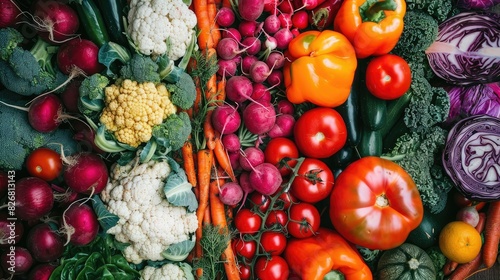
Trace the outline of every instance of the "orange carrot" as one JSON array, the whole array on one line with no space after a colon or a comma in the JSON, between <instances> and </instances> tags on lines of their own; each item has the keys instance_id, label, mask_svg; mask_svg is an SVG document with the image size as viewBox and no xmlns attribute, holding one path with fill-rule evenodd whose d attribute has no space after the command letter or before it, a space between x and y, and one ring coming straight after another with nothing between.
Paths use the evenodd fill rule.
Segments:
<instances>
[{"instance_id":1,"label":"orange carrot","mask_svg":"<svg viewBox=\"0 0 500 280\"><path fill-rule=\"evenodd\" d=\"M196 187L197 183L197 178L195 164L195 158L193 149L193 145L189 139L186 141L181 149L181 152L183 160L183 167L186 173L187 178L189 183L194 187Z\"/></svg>"},{"instance_id":2,"label":"orange carrot","mask_svg":"<svg viewBox=\"0 0 500 280\"><path fill-rule=\"evenodd\" d=\"M222 7L225 7L232 8L231 1L229 0L222 0Z\"/></svg>"},{"instance_id":3,"label":"orange carrot","mask_svg":"<svg viewBox=\"0 0 500 280\"><path fill-rule=\"evenodd\" d=\"M216 159L219 166L224 170L231 180L231 181L236 182L236 178L230 160L229 156L225 148L224 147L220 138L220 135L216 132L214 152L214 155Z\"/></svg>"},{"instance_id":4,"label":"orange carrot","mask_svg":"<svg viewBox=\"0 0 500 280\"><path fill-rule=\"evenodd\" d=\"M475 228L481 234L483 231L485 226L486 218L486 214L484 212L480 212L479 215L479 219L478 223Z\"/></svg>"},{"instance_id":5,"label":"orange carrot","mask_svg":"<svg viewBox=\"0 0 500 280\"><path fill-rule=\"evenodd\" d=\"M454 261L448 260L447 261L443 267L443 269L442 269L445 276L449 276L450 275L455 271L458 266L458 263Z\"/></svg>"},{"instance_id":6,"label":"orange carrot","mask_svg":"<svg viewBox=\"0 0 500 280\"><path fill-rule=\"evenodd\" d=\"M225 205L221 201L219 198L219 186L225 182L221 179L217 180L213 180L210 186L210 201L212 221L215 226L220 226L224 230L229 230L226 215ZM239 280L240 278L239 271L237 265L236 258L231 246L231 242L230 240L221 257L224 262L224 264L227 280Z\"/></svg>"},{"instance_id":7,"label":"orange carrot","mask_svg":"<svg viewBox=\"0 0 500 280\"><path fill-rule=\"evenodd\" d=\"M218 11L217 4L216 0L208 0L207 3L207 11L210 23L210 33L212 38L214 42L214 47L217 46L217 45L221 38L221 32L219 26L217 22L217 13Z\"/></svg>"},{"instance_id":8,"label":"orange carrot","mask_svg":"<svg viewBox=\"0 0 500 280\"><path fill-rule=\"evenodd\" d=\"M226 97L226 93L225 89L226 85L226 79L224 74L221 79L218 81L217 86L216 100L221 101L216 103L218 104L216 105L221 105L225 99Z\"/></svg>"},{"instance_id":9,"label":"orange carrot","mask_svg":"<svg viewBox=\"0 0 500 280\"><path fill-rule=\"evenodd\" d=\"M475 272L478 270L482 263L482 253L480 252L473 260L467 263L458 265L456 269L453 272L448 279L449 280L463 280L470 276Z\"/></svg>"},{"instance_id":10,"label":"orange carrot","mask_svg":"<svg viewBox=\"0 0 500 280\"><path fill-rule=\"evenodd\" d=\"M498 248L500 240L500 201L494 201L490 202L487 210L486 217L484 232L484 243L482 249L482 256L484 264L488 268L493 266L497 258L498 252Z\"/></svg>"},{"instance_id":11,"label":"orange carrot","mask_svg":"<svg viewBox=\"0 0 500 280\"><path fill-rule=\"evenodd\" d=\"M202 249L200 241L202 236L202 224L206 209L209 203L209 199L211 171L213 162L213 151L206 149L202 149L197 152L198 174L198 182L199 194L197 214L198 224L198 228L196 231L196 239L195 248L197 257L201 257L202 253Z\"/></svg>"},{"instance_id":12,"label":"orange carrot","mask_svg":"<svg viewBox=\"0 0 500 280\"><path fill-rule=\"evenodd\" d=\"M212 37L211 32L211 24L208 11L208 0L193 0L193 9L196 15L197 19L197 26L200 31L198 37L198 44L201 49L211 48L215 47L215 43Z\"/></svg>"},{"instance_id":13,"label":"orange carrot","mask_svg":"<svg viewBox=\"0 0 500 280\"><path fill-rule=\"evenodd\" d=\"M216 137L215 130L212 125L211 118L213 110L209 110L205 118L203 125L203 130L207 148L210 150L214 150L215 146L215 139Z\"/></svg>"}]
</instances>

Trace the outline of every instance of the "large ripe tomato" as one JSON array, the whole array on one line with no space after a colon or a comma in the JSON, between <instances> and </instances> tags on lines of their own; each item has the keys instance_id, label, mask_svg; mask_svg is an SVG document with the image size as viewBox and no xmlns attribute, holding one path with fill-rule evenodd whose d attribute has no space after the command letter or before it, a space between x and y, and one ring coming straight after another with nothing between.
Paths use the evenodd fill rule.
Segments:
<instances>
[{"instance_id":1,"label":"large ripe tomato","mask_svg":"<svg viewBox=\"0 0 500 280\"><path fill-rule=\"evenodd\" d=\"M26 167L29 174L33 176L37 177L46 181L51 181L55 179L60 175L63 168L63 165L60 154L53 150L45 147L42 147L35 150L29 154L26 160Z\"/></svg>"},{"instance_id":2,"label":"large ripe tomato","mask_svg":"<svg viewBox=\"0 0 500 280\"><path fill-rule=\"evenodd\" d=\"M264 256L260 256L257 260L255 264L254 271L257 278L261 280L287 280L288 278L290 269L285 259L279 256L270 256L268 257Z\"/></svg>"},{"instance_id":3,"label":"large ripe tomato","mask_svg":"<svg viewBox=\"0 0 500 280\"><path fill-rule=\"evenodd\" d=\"M419 225L423 217L423 206L419 192L413 180L404 169L394 162L374 156L359 159L350 164L337 178L330 199L330 218L334 227L344 238L357 245L371 249L386 250L399 246L406 240L410 232Z\"/></svg>"},{"instance_id":4,"label":"large ripe tomato","mask_svg":"<svg viewBox=\"0 0 500 280\"><path fill-rule=\"evenodd\" d=\"M262 233L260 241L261 245L262 245L263 251L271 255L281 255L284 251L286 247L287 241L287 239L284 233L276 231L266 231Z\"/></svg>"},{"instance_id":5,"label":"large ripe tomato","mask_svg":"<svg viewBox=\"0 0 500 280\"><path fill-rule=\"evenodd\" d=\"M316 233L320 226L321 219L320 214L316 207L312 204L304 202L300 202L291 205L289 211L289 220L287 226L288 233L292 236L296 238L304 238L309 237Z\"/></svg>"},{"instance_id":6,"label":"large ripe tomato","mask_svg":"<svg viewBox=\"0 0 500 280\"><path fill-rule=\"evenodd\" d=\"M257 246L255 241L253 240L246 240L242 237L238 237L240 238L236 238L231 242L233 249L233 251L239 256L246 258L247 260L251 260L255 255Z\"/></svg>"},{"instance_id":7,"label":"large ripe tomato","mask_svg":"<svg viewBox=\"0 0 500 280\"><path fill-rule=\"evenodd\" d=\"M374 58L369 62L366 71L366 85L368 90L375 96L381 99L390 100L398 98L405 94L409 90L411 83L411 71L407 62L402 58L393 54L386 54Z\"/></svg>"},{"instance_id":8,"label":"large ripe tomato","mask_svg":"<svg viewBox=\"0 0 500 280\"><path fill-rule=\"evenodd\" d=\"M249 209L245 208L243 208L236 213L234 220L235 226L239 233L255 233L259 231L262 223L262 218L257 214Z\"/></svg>"},{"instance_id":9,"label":"large ripe tomato","mask_svg":"<svg viewBox=\"0 0 500 280\"><path fill-rule=\"evenodd\" d=\"M317 107L307 111L298 118L294 126L294 137L295 143L300 152L306 157L319 158L326 158L331 156L341 149L346 142L347 138L346 125L340 114L335 110L331 108L321 107Z\"/></svg>"},{"instance_id":10,"label":"large ripe tomato","mask_svg":"<svg viewBox=\"0 0 500 280\"><path fill-rule=\"evenodd\" d=\"M299 152L297 147L291 139L283 137L277 137L270 140L264 150L265 162L270 163L279 167L280 174L283 176L290 175L292 170L289 167L293 168L296 164L298 160L290 160L286 162L289 166L279 166L281 160L285 158L295 159L299 157Z\"/></svg>"},{"instance_id":11,"label":"large ripe tomato","mask_svg":"<svg viewBox=\"0 0 500 280\"><path fill-rule=\"evenodd\" d=\"M304 202L315 203L320 201L328 197L333 189L334 179L333 171L321 160L314 158L305 158L299 168L296 176L291 185L290 191L295 197Z\"/></svg>"}]
</instances>

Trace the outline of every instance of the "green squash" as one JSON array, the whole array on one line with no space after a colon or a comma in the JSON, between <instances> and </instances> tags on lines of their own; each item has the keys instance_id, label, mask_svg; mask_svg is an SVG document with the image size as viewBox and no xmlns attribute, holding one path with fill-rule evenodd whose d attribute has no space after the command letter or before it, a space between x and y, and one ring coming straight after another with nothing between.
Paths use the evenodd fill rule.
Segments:
<instances>
[{"instance_id":1,"label":"green squash","mask_svg":"<svg viewBox=\"0 0 500 280\"><path fill-rule=\"evenodd\" d=\"M424 250L417 246L409 243L405 243L391 250L384 251L377 264L376 276L378 280L432 280L436 279L436 272L435 267L430 257Z\"/></svg>"}]
</instances>

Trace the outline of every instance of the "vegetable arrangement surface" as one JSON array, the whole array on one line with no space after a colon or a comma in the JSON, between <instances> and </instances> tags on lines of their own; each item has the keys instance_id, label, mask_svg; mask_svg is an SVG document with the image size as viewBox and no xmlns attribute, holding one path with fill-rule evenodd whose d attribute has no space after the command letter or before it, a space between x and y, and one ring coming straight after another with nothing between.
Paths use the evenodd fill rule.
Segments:
<instances>
[{"instance_id":1,"label":"vegetable arrangement surface","mask_svg":"<svg viewBox=\"0 0 500 280\"><path fill-rule=\"evenodd\" d=\"M498 257L498 165L500 88L498 74L498 5L495 1L413 0L340 1L336 0L196 0L190 1L0 0L0 121L2 125L0 167L0 253L0 276L28 279L465 279L494 265Z\"/></svg>"}]
</instances>

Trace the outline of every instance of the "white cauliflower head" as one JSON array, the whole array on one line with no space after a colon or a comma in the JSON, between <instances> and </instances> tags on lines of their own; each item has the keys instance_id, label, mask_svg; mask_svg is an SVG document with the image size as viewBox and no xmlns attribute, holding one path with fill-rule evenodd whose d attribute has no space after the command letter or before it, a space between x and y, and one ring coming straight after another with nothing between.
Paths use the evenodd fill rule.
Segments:
<instances>
[{"instance_id":1,"label":"white cauliflower head","mask_svg":"<svg viewBox=\"0 0 500 280\"><path fill-rule=\"evenodd\" d=\"M114 165L111 169L109 182L101 194L101 198L107 206L108 211L120 217L118 223L106 232L114 235L117 241L130 244L123 252L127 261L137 264L144 260L159 261L166 259L162 254L170 245L191 239L198 226L196 214L188 211L185 207L172 205L165 197L164 188L166 178L171 172L171 167L167 161L151 161L140 164L137 159L124 166Z\"/></svg>"},{"instance_id":2,"label":"white cauliflower head","mask_svg":"<svg viewBox=\"0 0 500 280\"><path fill-rule=\"evenodd\" d=\"M141 276L141 280L189 280L194 279L194 275L192 273L192 268L189 264L185 263L173 264L175 263L169 263L157 268L151 266L147 266L142 270L140 272Z\"/></svg>"},{"instance_id":3,"label":"white cauliflower head","mask_svg":"<svg viewBox=\"0 0 500 280\"><path fill-rule=\"evenodd\" d=\"M161 0L132 0L130 3L130 9L128 13L128 22L129 26L127 32L128 35L141 53L147 55L160 55L165 54L172 60L176 60L184 56L187 50L189 43L194 35L193 30L197 23L197 19L195 13L181 0L171 0L167 1Z\"/></svg>"}]
</instances>

